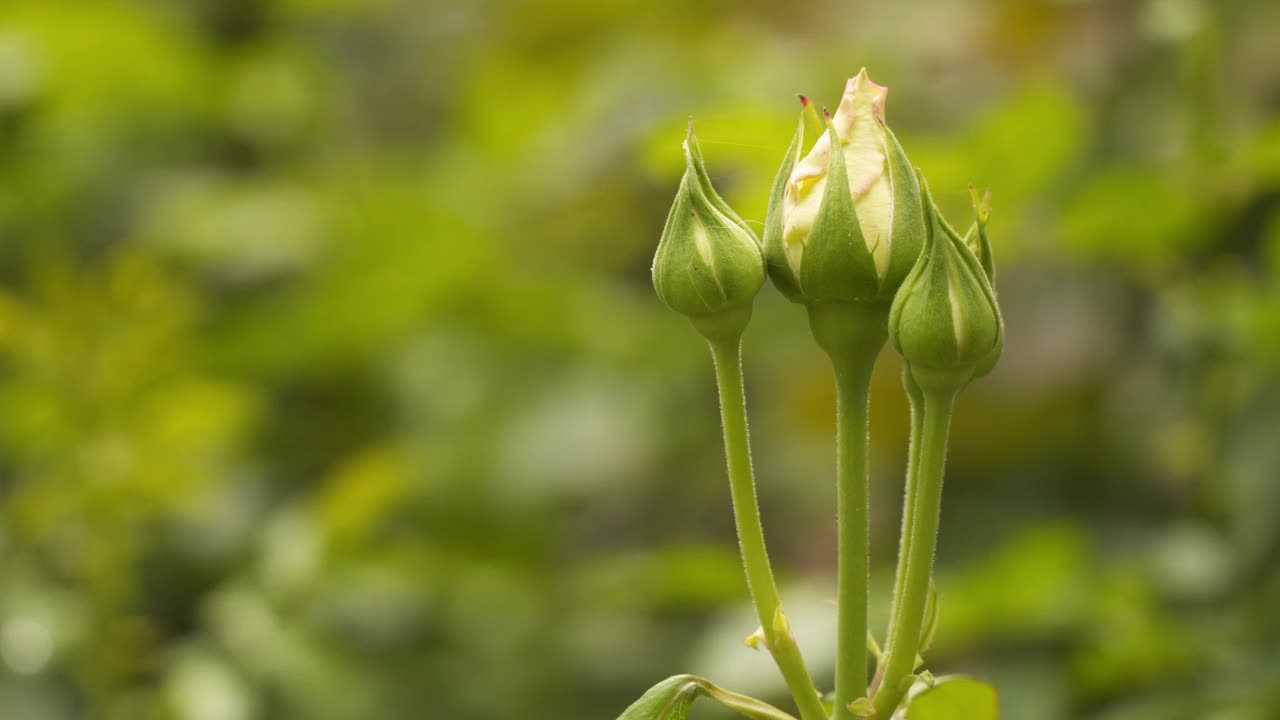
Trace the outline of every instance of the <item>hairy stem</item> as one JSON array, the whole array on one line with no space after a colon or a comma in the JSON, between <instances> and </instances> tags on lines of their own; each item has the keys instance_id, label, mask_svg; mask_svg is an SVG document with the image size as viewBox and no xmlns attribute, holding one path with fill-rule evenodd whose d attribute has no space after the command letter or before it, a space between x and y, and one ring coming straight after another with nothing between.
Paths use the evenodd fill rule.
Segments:
<instances>
[{"instance_id":1,"label":"hairy stem","mask_svg":"<svg viewBox=\"0 0 1280 720\"><path fill-rule=\"evenodd\" d=\"M831 359L837 391L838 626L834 717L838 720L854 720L848 704L867 695L867 621L869 553L868 412L868 389L876 360L887 339L887 304L869 303L813 303L808 307L811 329L816 341Z\"/></svg>"},{"instance_id":2,"label":"hairy stem","mask_svg":"<svg viewBox=\"0 0 1280 720\"><path fill-rule=\"evenodd\" d=\"M766 643L795 701L802 720L827 720L826 712L782 611L781 604L766 548L756 495L751 459L741 366L740 341L712 342L711 347L716 369L729 478L736 526L748 587L760 621Z\"/></svg>"},{"instance_id":3,"label":"hairy stem","mask_svg":"<svg viewBox=\"0 0 1280 720\"><path fill-rule=\"evenodd\" d=\"M904 680L914 669L919 646L922 624L928 597L940 517L943 480L949 430L955 391L924 390L924 411L913 508L910 516L909 551L901 591L894 601L894 623L887 644L883 673L878 673L881 681L873 700L877 718L889 718L905 693Z\"/></svg>"},{"instance_id":4,"label":"hairy stem","mask_svg":"<svg viewBox=\"0 0 1280 720\"><path fill-rule=\"evenodd\" d=\"M922 390L911 375L909 367L903 366L903 384L908 398L910 410L910 434L899 547L888 629L885 636L886 640L893 635L897 622L912 546L913 517L922 445L924 402ZM882 661L877 668L873 689L877 688L886 669Z\"/></svg>"},{"instance_id":5,"label":"hairy stem","mask_svg":"<svg viewBox=\"0 0 1280 720\"><path fill-rule=\"evenodd\" d=\"M838 597L837 666L835 689L835 719L854 720L847 704L867 695L867 652L866 648L869 560L868 457L868 392L875 354L868 358L836 364L837 414Z\"/></svg>"}]
</instances>

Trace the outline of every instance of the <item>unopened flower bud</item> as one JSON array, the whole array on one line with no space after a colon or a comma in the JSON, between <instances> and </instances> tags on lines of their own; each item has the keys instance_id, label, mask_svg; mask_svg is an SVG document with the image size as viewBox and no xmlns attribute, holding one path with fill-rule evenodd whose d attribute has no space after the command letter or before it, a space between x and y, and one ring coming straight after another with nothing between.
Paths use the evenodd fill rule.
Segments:
<instances>
[{"instance_id":1,"label":"unopened flower bud","mask_svg":"<svg viewBox=\"0 0 1280 720\"><path fill-rule=\"evenodd\" d=\"M801 121L773 187L764 234L765 251L771 279L790 300L803 303L889 301L911 268L924 241L925 230L917 178L896 138L884 123L884 106L887 89L871 82L864 70L849 81L836 113L807 155L802 156L804 141L804 112L810 110L806 99Z\"/></svg>"},{"instance_id":2,"label":"unopened flower bud","mask_svg":"<svg viewBox=\"0 0 1280 720\"><path fill-rule=\"evenodd\" d=\"M659 242L652 269L653 282L658 295L670 308L689 317L703 334L728 337L741 332L750 316L751 305L765 278L764 261L758 240L745 223L713 189L691 123L685 142L686 170Z\"/></svg>"},{"instance_id":3,"label":"unopened flower bud","mask_svg":"<svg viewBox=\"0 0 1280 720\"><path fill-rule=\"evenodd\" d=\"M914 379L925 389L958 389L974 377L989 371L994 364L1003 340L1002 320L990 283L978 260L966 244L941 217L922 180L924 210L928 230L924 247L916 264L895 296L889 319L889 333L895 347L907 363Z\"/></svg>"}]
</instances>

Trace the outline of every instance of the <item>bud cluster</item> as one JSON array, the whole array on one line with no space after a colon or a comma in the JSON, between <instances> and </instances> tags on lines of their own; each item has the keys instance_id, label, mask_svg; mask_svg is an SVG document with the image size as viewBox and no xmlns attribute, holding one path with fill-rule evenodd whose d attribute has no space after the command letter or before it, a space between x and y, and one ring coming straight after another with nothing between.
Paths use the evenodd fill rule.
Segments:
<instances>
[{"instance_id":1,"label":"bud cluster","mask_svg":"<svg viewBox=\"0 0 1280 720\"><path fill-rule=\"evenodd\" d=\"M743 564L761 628L745 642L754 649L763 644L780 669L803 720L855 720L859 717L896 718L907 688L932 676L918 668L936 622L931 576L936 545L947 442L955 394L971 380L989 374L1002 352L1004 327L994 289L995 271L989 235L990 197L971 190L975 220L962 237L937 209L924 179L884 120L887 89L872 82L864 69L849 80L834 116L822 111L823 129L806 148L806 120L817 122L817 113L804 97L799 124L772 187L761 241L713 188L691 126L684 144L686 168L651 268L654 285L664 304L687 316L711 345L720 397L727 466ZM805 307L814 339L830 358L834 373L837 414L836 510L838 530L836 662L832 708L825 708L785 617L765 546L752 471L741 369L741 337L766 276L787 299ZM869 529L868 495L869 389L874 366L886 340L902 355L912 424L893 603L883 652L876 651L875 678L867 684ZM620 720L638 720L652 705L671 706L668 698L650 693ZM749 716L790 717L780 711L759 714L755 704Z\"/></svg>"},{"instance_id":2,"label":"bud cluster","mask_svg":"<svg viewBox=\"0 0 1280 720\"><path fill-rule=\"evenodd\" d=\"M920 177L885 120L886 88L870 81L865 69L849 80L834 116L823 112L826 128L806 151L805 118L816 114L803 96L800 121L771 189L762 242L713 188L691 124L685 141L686 171L654 257L653 280L659 296L669 307L691 318L704 335L732 337L745 327L754 298L767 276L786 298L809 307L812 317L829 317L829 307L866 310L836 314L865 322L869 313L887 332L913 372L943 374L961 383L990 372L1002 348L1003 326L993 287L995 271L986 227L990 216L990 192L981 198L972 190L975 221L963 238L941 217Z\"/></svg>"}]
</instances>

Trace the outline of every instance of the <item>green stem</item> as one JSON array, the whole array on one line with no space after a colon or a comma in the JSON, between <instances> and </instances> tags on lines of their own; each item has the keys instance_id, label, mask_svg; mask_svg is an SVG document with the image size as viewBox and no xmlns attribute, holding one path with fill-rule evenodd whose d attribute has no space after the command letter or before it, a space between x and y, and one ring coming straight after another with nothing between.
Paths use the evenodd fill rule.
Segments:
<instances>
[{"instance_id":1,"label":"green stem","mask_svg":"<svg viewBox=\"0 0 1280 720\"><path fill-rule=\"evenodd\" d=\"M887 643L884 669L873 702L878 718L888 719L901 700L907 688L902 687L904 679L914 670L928 596L940 516L943 479L949 430L955 391L937 391L925 389L923 393L924 404L923 427L910 532L907 566L900 596L895 599L896 620Z\"/></svg>"},{"instance_id":2,"label":"green stem","mask_svg":"<svg viewBox=\"0 0 1280 720\"><path fill-rule=\"evenodd\" d=\"M899 548L891 608L886 640L893 635L898 619L911 551L914 508L922 444L924 405L923 392L912 376L909 367L903 366L903 384L908 398L910 410L910 435ZM886 669L882 661L877 668L876 677L872 684L873 688L877 688Z\"/></svg>"},{"instance_id":3,"label":"green stem","mask_svg":"<svg viewBox=\"0 0 1280 720\"><path fill-rule=\"evenodd\" d=\"M740 341L712 341L711 347L716 369L727 462L737 532L748 585L768 647L798 707L802 720L826 720L827 716L797 644L785 620L766 548L756 495L751 459L741 367Z\"/></svg>"},{"instance_id":4,"label":"green stem","mask_svg":"<svg viewBox=\"0 0 1280 720\"><path fill-rule=\"evenodd\" d=\"M850 720L854 718L847 705L867 694L867 653L866 649L869 559L868 464L868 398L873 362L836 366L837 408L838 599L837 666L835 689L835 719Z\"/></svg>"},{"instance_id":5,"label":"green stem","mask_svg":"<svg viewBox=\"0 0 1280 720\"><path fill-rule=\"evenodd\" d=\"M887 337L887 307L882 304L832 304L812 304L809 309L811 327L816 340L831 359L835 376L837 409L838 610L834 716L835 720L854 720L849 704L867 695L867 626L869 554L868 409L869 387L875 363Z\"/></svg>"}]
</instances>

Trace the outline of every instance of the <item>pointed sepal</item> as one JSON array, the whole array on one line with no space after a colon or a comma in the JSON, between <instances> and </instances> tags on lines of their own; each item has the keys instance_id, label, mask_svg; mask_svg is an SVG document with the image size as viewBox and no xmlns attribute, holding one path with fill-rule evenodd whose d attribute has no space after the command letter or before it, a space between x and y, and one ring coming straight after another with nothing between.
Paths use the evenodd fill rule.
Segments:
<instances>
[{"instance_id":1,"label":"pointed sepal","mask_svg":"<svg viewBox=\"0 0 1280 720\"><path fill-rule=\"evenodd\" d=\"M886 140L888 169L892 189L893 207L888 270L880 285L880 295L886 299L892 298L919 257L925 241L926 231L920 184L916 174L896 136L888 127L884 126Z\"/></svg>"},{"instance_id":2,"label":"pointed sepal","mask_svg":"<svg viewBox=\"0 0 1280 720\"><path fill-rule=\"evenodd\" d=\"M993 254L986 227L990 218L991 208L991 190L987 190L980 197L977 190L971 185L969 189L975 217L974 224L966 238L966 243L978 259L992 286L995 287L995 271Z\"/></svg>"},{"instance_id":3,"label":"pointed sepal","mask_svg":"<svg viewBox=\"0 0 1280 720\"><path fill-rule=\"evenodd\" d=\"M769 278L784 296L794 302L802 302L798 277L788 257L788 249L784 238L785 204L784 198L787 185L796 165L800 159L803 147L806 113L813 114L812 105L802 95L802 102L805 106L800 118L797 129L773 183L765 222L763 244Z\"/></svg>"}]
</instances>

